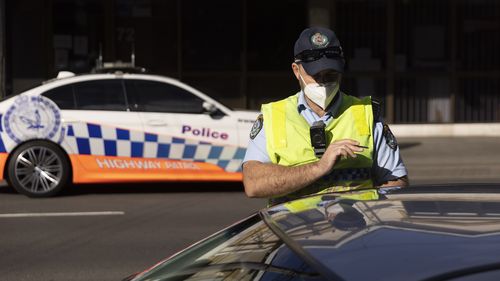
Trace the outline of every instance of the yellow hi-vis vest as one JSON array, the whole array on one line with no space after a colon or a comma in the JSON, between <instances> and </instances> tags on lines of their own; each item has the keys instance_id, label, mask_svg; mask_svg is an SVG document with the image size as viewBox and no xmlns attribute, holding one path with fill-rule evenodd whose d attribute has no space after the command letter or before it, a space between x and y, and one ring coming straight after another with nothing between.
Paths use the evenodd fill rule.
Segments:
<instances>
[{"instance_id":1,"label":"yellow hi-vis vest","mask_svg":"<svg viewBox=\"0 0 500 281\"><path fill-rule=\"evenodd\" d=\"M332 121L325 128L327 140L327 145L335 141L347 138L357 140L363 146L369 147L358 154L356 158L342 158L334 166L332 171L313 184L300 190L285 196L270 199L270 204L274 204L295 199L309 194L332 191L339 191L373 187L371 171L373 163L373 115L371 97L361 99L341 93L342 97L342 102ZM296 166L314 162L319 160L315 155L310 139L310 126L304 118L298 113L298 93L283 100L262 105L262 109L266 139L266 148L272 163L287 166Z\"/></svg>"}]
</instances>

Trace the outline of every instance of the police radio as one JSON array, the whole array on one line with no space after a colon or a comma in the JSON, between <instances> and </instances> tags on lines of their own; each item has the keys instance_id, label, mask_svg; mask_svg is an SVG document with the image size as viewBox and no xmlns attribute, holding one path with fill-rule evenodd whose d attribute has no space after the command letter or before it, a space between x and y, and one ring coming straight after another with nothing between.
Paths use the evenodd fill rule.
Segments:
<instances>
[{"instance_id":1,"label":"police radio","mask_svg":"<svg viewBox=\"0 0 500 281\"><path fill-rule=\"evenodd\" d=\"M321 158L321 157L324 153L326 150L326 142L325 123L322 121L317 121L313 123L313 124L310 128L310 138L312 146L313 146L316 157Z\"/></svg>"}]
</instances>

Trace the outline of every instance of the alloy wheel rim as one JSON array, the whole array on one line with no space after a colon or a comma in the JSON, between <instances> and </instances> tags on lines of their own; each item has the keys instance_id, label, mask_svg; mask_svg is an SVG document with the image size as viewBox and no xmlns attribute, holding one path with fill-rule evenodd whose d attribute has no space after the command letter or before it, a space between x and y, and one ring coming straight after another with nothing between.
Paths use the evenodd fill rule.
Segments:
<instances>
[{"instance_id":1,"label":"alloy wheel rim","mask_svg":"<svg viewBox=\"0 0 500 281\"><path fill-rule=\"evenodd\" d=\"M61 180L63 169L61 160L58 155L46 147L39 146L37 147L31 147L21 152L16 159L15 166L15 177L22 188L33 193L42 193L49 192L57 186Z\"/></svg>"}]
</instances>

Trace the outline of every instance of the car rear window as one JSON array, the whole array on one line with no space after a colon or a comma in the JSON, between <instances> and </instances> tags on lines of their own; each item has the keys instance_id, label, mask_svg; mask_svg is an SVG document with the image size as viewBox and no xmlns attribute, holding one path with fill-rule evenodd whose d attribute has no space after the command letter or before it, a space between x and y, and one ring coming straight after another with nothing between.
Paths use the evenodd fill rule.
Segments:
<instances>
[{"instance_id":1,"label":"car rear window","mask_svg":"<svg viewBox=\"0 0 500 281\"><path fill-rule=\"evenodd\" d=\"M63 85L65 86L58 87L50 90L44 93L43 96L45 96L55 102L60 109L74 109L76 108L75 99L74 93L72 85Z\"/></svg>"},{"instance_id":2,"label":"car rear window","mask_svg":"<svg viewBox=\"0 0 500 281\"><path fill-rule=\"evenodd\" d=\"M125 93L123 89L123 85L121 80L113 79L115 80L98 80L81 82L73 84L66 85L52 89L44 93L43 95L51 99L62 109L87 110L98 110L121 111L126 111L128 106L126 100Z\"/></svg>"},{"instance_id":3,"label":"car rear window","mask_svg":"<svg viewBox=\"0 0 500 281\"><path fill-rule=\"evenodd\" d=\"M76 109L89 110L102 110L123 111L127 111L127 104L121 80L97 80L95 81L82 82L74 85L76 104Z\"/></svg>"}]
</instances>

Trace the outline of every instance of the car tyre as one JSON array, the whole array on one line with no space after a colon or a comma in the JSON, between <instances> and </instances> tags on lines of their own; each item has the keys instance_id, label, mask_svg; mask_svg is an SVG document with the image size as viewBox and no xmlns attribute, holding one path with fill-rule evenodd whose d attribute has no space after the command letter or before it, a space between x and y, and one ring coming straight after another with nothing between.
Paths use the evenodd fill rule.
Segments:
<instances>
[{"instance_id":1,"label":"car tyre","mask_svg":"<svg viewBox=\"0 0 500 281\"><path fill-rule=\"evenodd\" d=\"M61 192L65 187L69 185L71 169L69 159L63 150L56 144L44 141L32 141L21 145L15 150L9 159L7 168L8 172L7 179L10 185L19 193L32 197L51 197Z\"/></svg>"}]
</instances>

